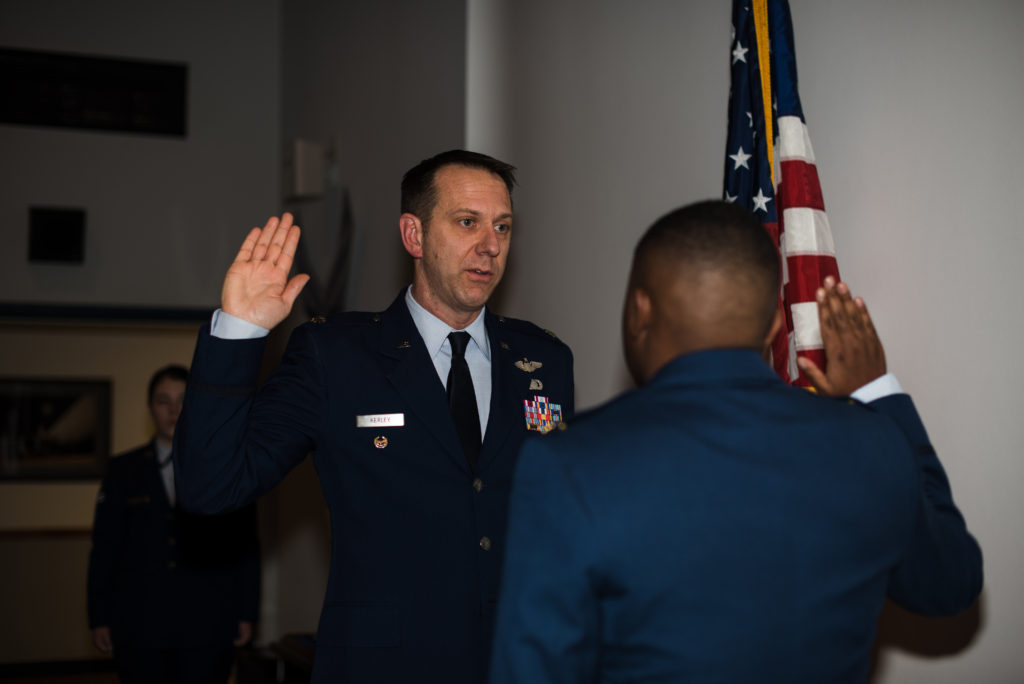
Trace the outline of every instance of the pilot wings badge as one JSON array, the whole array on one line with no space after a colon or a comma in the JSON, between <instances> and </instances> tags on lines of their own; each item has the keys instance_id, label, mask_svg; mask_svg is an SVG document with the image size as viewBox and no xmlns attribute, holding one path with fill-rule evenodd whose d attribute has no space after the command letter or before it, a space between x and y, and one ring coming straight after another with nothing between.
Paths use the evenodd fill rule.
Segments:
<instances>
[{"instance_id":1,"label":"pilot wings badge","mask_svg":"<svg viewBox=\"0 0 1024 684\"><path fill-rule=\"evenodd\" d=\"M515 366L524 372L531 373L543 366L542 362L536 361L530 361L525 357L522 359L515 362Z\"/></svg>"}]
</instances>

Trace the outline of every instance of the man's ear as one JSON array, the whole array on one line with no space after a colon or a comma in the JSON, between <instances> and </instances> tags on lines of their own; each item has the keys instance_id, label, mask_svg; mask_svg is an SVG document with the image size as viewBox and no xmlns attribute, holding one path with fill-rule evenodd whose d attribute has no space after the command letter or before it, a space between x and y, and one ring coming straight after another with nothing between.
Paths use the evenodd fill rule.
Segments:
<instances>
[{"instance_id":1,"label":"man's ear","mask_svg":"<svg viewBox=\"0 0 1024 684\"><path fill-rule=\"evenodd\" d=\"M763 342L762 349L762 356L769 362L771 358L771 351L774 339L782 328L784 321L784 312L780 309L776 307L769 330Z\"/></svg>"},{"instance_id":2,"label":"man's ear","mask_svg":"<svg viewBox=\"0 0 1024 684\"><path fill-rule=\"evenodd\" d=\"M423 227L418 217L409 213L403 213L400 217L399 222L400 232L403 245L407 252L414 258L421 258L423 255Z\"/></svg>"},{"instance_id":3,"label":"man's ear","mask_svg":"<svg viewBox=\"0 0 1024 684\"><path fill-rule=\"evenodd\" d=\"M627 292L624 313L624 330L631 339L640 339L646 335L651 321L652 305L650 295L640 287L631 287Z\"/></svg>"}]
</instances>

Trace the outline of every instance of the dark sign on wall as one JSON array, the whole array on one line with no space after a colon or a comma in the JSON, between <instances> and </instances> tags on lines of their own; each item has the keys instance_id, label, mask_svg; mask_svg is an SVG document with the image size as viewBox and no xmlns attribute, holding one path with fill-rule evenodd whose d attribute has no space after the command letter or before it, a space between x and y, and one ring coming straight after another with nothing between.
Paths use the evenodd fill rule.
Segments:
<instances>
[{"instance_id":1,"label":"dark sign on wall","mask_svg":"<svg viewBox=\"0 0 1024 684\"><path fill-rule=\"evenodd\" d=\"M78 128L178 136L184 137L187 132L187 65L162 62L130 60L0 48L0 123Z\"/></svg>"}]
</instances>

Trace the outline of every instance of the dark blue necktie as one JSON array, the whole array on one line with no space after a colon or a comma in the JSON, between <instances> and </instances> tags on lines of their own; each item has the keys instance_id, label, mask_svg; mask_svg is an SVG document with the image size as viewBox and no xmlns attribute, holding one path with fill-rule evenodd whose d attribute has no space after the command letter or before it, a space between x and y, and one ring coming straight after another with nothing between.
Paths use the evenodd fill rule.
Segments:
<instances>
[{"instance_id":1,"label":"dark blue necktie","mask_svg":"<svg viewBox=\"0 0 1024 684\"><path fill-rule=\"evenodd\" d=\"M477 464L481 443L480 421L472 379L465 357L466 348L471 338L469 332L451 332L448 337L451 345L452 356L447 385L447 394L449 406L462 447L471 468L475 470Z\"/></svg>"}]
</instances>

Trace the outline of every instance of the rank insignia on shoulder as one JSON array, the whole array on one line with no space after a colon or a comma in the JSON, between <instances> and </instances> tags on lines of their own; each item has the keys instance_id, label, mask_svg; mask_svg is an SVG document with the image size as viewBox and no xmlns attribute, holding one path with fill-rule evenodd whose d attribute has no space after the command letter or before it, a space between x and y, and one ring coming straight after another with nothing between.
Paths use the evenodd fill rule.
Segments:
<instances>
[{"instance_id":1,"label":"rank insignia on shoulder","mask_svg":"<svg viewBox=\"0 0 1024 684\"><path fill-rule=\"evenodd\" d=\"M558 339L557 335L553 332L552 331L547 329L543 329L545 333L552 337L553 338Z\"/></svg>"},{"instance_id":2,"label":"rank insignia on shoulder","mask_svg":"<svg viewBox=\"0 0 1024 684\"><path fill-rule=\"evenodd\" d=\"M312 323L317 324L321 324L326 322L326 317L322 315L315 315L310 318Z\"/></svg>"},{"instance_id":3,"label":"rank insignia on shoulder","mask_svg":"<svg viewBox=\"0 0 1024 684\"><path fill-rule=\"evenodd\" d=\"M380 449L385 449L388 445L388 440L386 436L376 436L373 441L375 448Z\"/></svg>"},{"instance_id":4,"label":"rank insignia on shoulder","mask_svg":"<svg viewBox=\"0 0 1024 684\"><path fill-rule=\"evenodd\" d=\"M536 431L546 433L558 426L562 421L562 410L560 404L551 404L548 397L535 395L533 401L523 400L524 412L527 430Z\"/></svg>"},{"instance_id":5,"label":"rank insignia on shoulder","mask_svg":"<svg viewBox=\"0 0 1024 684\"><path fill-rule=\"evenodd\" d=\"M522 360L516 361L514 365L521 370L528 373L531 373L543 366L543 362L533 361L529 361L525 356Z\"/></svg>"}]
</instances>

